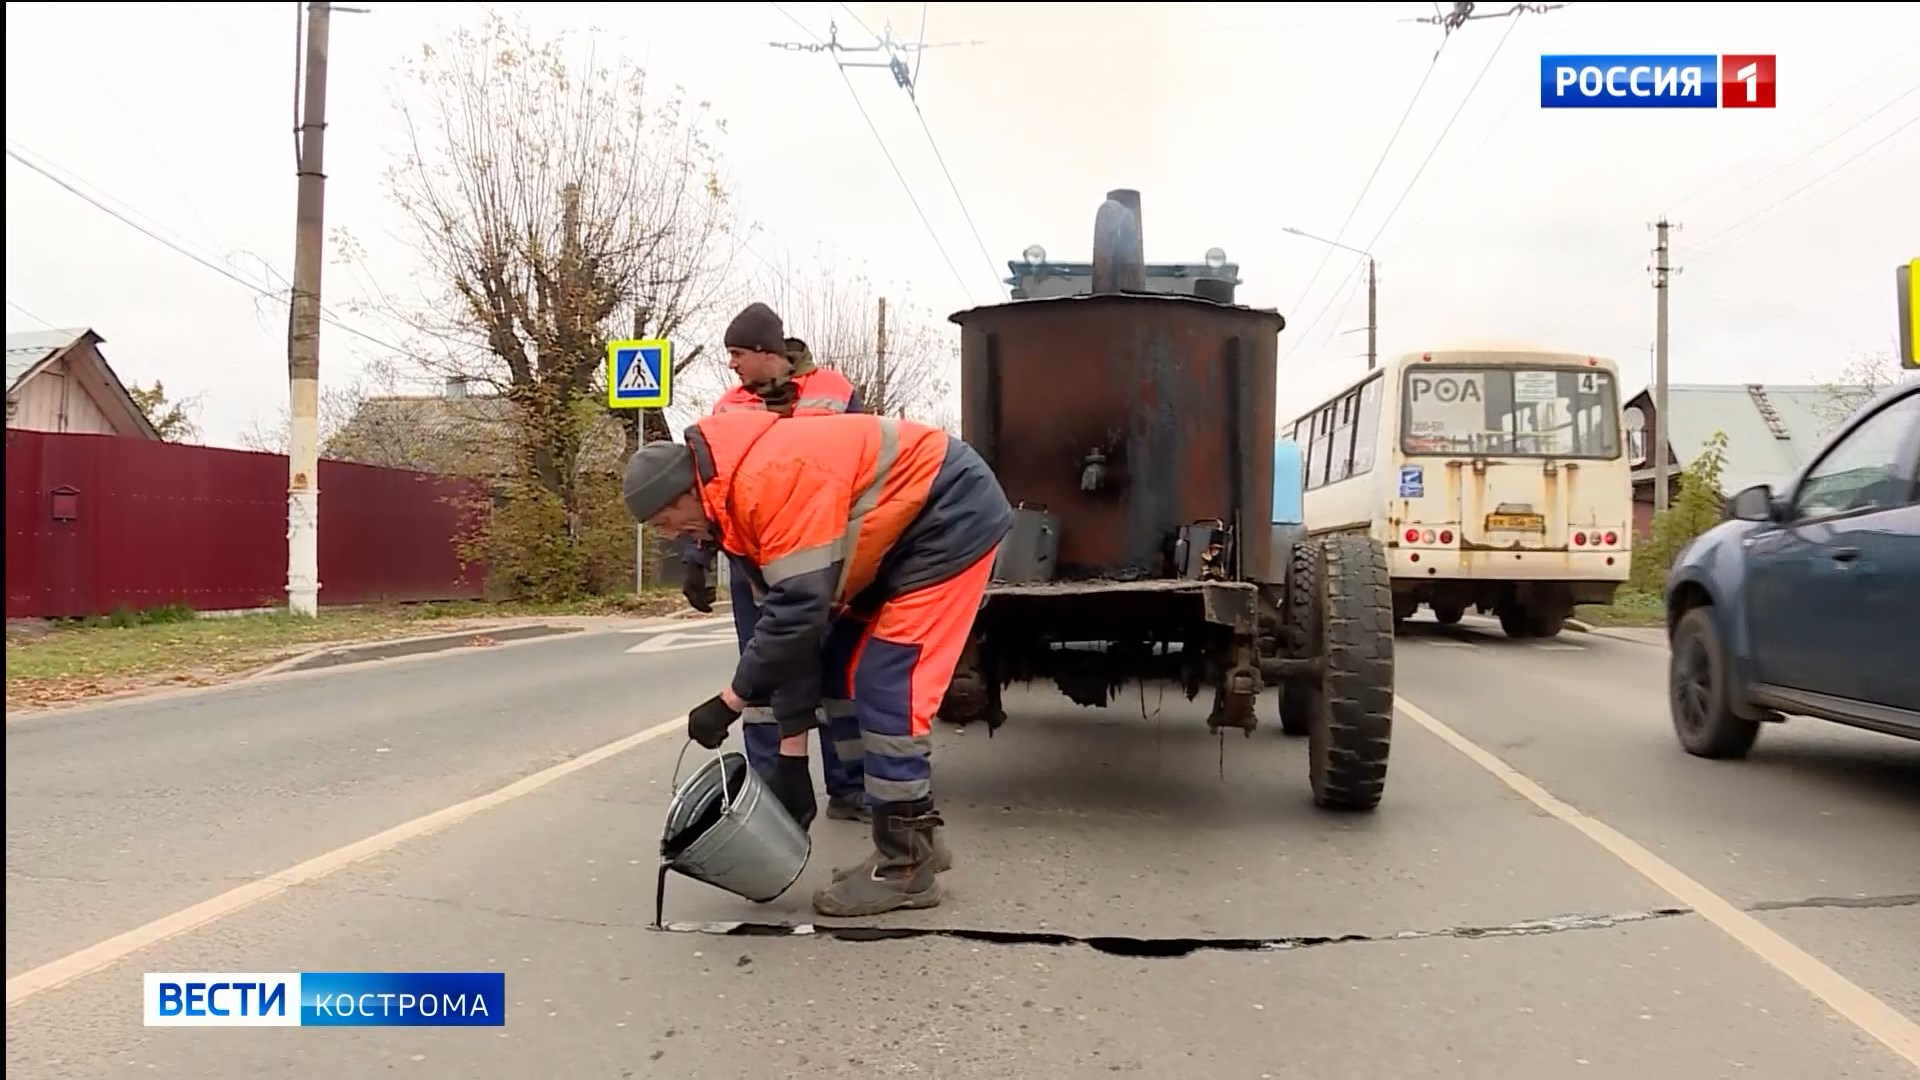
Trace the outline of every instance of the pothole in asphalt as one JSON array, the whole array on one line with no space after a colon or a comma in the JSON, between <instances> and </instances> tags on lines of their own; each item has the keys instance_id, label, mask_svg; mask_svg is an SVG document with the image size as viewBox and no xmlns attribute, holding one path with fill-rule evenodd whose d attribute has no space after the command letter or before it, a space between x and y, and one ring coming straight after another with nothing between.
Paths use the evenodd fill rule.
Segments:
<instances>
[{"instance_id":1,"label":"pothole in asphalt","mask_svg":"<svg viewBox=\"0 0 1920 1080\"><path fill-rule=\"evenodd\" d=\"M1611 928L1693 914L1690 908L1663 908L1612 915L1573 914L1493 926L1469 926L1408 930L1379 934L1301 935L1226 938L1075 935L1052 932L930 927L906 927L738 922L674 922L650 928L658 932L701 934L738 937L819 937L859 943L941 938L1004 946L1085 947L1101 953L1128 958L1179 958L1202 952L1252 952L1285 951L1353 943L1406 941L1439 938L1473 939L1530 936Z\"/></svg>"}]
</instances>

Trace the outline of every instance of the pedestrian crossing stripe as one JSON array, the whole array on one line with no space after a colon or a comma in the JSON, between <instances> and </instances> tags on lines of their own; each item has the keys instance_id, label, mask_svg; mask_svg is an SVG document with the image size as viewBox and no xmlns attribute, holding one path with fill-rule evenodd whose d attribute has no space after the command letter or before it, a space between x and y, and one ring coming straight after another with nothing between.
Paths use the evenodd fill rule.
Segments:
<instances>
[{"instance_id":1,"label":"pedestrian crossing stripe","mask_svg":"<svg viewBox=\"0 0 1920 1080\"><path fill-rule=\"evenodd\" d=\"M607 351L608 406L615 409L666 408L671 402L672 352L668 339L637 339L610 342Z\"/></svg>"}]
</instances>

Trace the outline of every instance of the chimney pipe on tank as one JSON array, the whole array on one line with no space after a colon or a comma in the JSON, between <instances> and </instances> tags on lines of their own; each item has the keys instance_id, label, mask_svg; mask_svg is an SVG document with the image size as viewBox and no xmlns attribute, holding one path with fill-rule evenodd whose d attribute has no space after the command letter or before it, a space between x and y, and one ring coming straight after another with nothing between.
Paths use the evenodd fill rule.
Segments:
<instances>
[{"instance_id":1,"label":"chimney pipe on tank","mask_svg":"<svg viewBox=\"0 0 1920 1080\"><path fill-rule=\"evenodd\" d=\"M1092 264L1092 291L1097 294L1146 291L1144 245L1139 192L1129 189L1117 189L1109 192L1106 199L1097 211Z\"/></svg>"}]
</instances>

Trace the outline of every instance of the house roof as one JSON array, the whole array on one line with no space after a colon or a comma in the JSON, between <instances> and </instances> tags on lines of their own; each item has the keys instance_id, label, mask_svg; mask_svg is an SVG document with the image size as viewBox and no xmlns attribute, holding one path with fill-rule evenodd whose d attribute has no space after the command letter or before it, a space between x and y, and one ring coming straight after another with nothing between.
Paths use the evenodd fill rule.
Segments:
<instances>
[{"instance_id":1,"label":"house roof","mask_svg":"<svg viewBox=\"0 0 1920 1080\"><path fill-rule=\"evenodd\" d=\"M338 460L448 474L479 475L506 473L513 465L515 449L513 405L507 397L487 393L458 397L435 395L370 397L360 403L350 418L327 440L324 455ZM624 461L624 436L617 419L607 416L591 432L581 458L582 469L620 469Z\"/></svg>"},{"instance_id":2,"label":"house roof","mask_svg":"<svg viewBox=\"0 0 1920 1080\"><path fill-rule=\"evenodd\" d=\"M1817 450L1826 436L1851 410L1832 388L1811 385L1675 384L1668 387L1668 442L1681 468L1694 459L1716 431L1726 433L1727 445L1721 484L1723 491L1734 492L1755 484L1776 484L1795 473ZM1650 396L1644 391L1629 402L1630 406Z\"/></svg>"},{"instance_id":3,"label":"house roof","mask_svg":"<svg viewBox=\"0 0 1920 1080\"><path fill-rule=\"evenodd\" d=\"M152 440L161 438L152 421L133 399L126 386L97 347L106 340L90 328L71 328L6 334L5 338L7 394L12 395L22 383L47 363L80 346L88 346L85 353L107 391L136 427L141 437Z\"/></svg>"},{"instance_id":4,"label":"house roof","mask_svg":"<svg viewBox=\"0 0 1920 1080\"><path fill-rule=\"evenodd\" d=\"M28 374L41 363L71 346L91 332L88 328L76 328L10 333L5 335L6 378L7 392L11 393Z\"/></svg>"}]
</instances>

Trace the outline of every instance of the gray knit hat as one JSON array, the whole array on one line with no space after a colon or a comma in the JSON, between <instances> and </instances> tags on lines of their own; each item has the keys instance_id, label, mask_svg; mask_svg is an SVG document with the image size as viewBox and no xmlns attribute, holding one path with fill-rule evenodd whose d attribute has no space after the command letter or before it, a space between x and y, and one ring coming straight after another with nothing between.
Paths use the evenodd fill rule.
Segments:
<instances>
[{"instance_id":1,"label":"gray knit hat","mask_svg":"<svg viewBox=\"0 0 1920 1080\"><path fill-rule=\"evenodd\" d=\"M780 355L786 355L787 347L782 320L767 304L756 302L749 305L736 315L726 328L723 339L725 347L749 349Z\"/></svg>"},{"instance_id":2,"label":"gray knit hat","mask_svg":"<svg viewBox=\"0 0 1920 1080\"><path fill-rule=\"evenodd\" d=\"M623 486L623 501L636 521L644 522L657 514L681 495L693 489L696 482L692 454L687 446L670 441L658 441L643 444L630 459L626 469Z\"/></svg>"}]
</instances>

